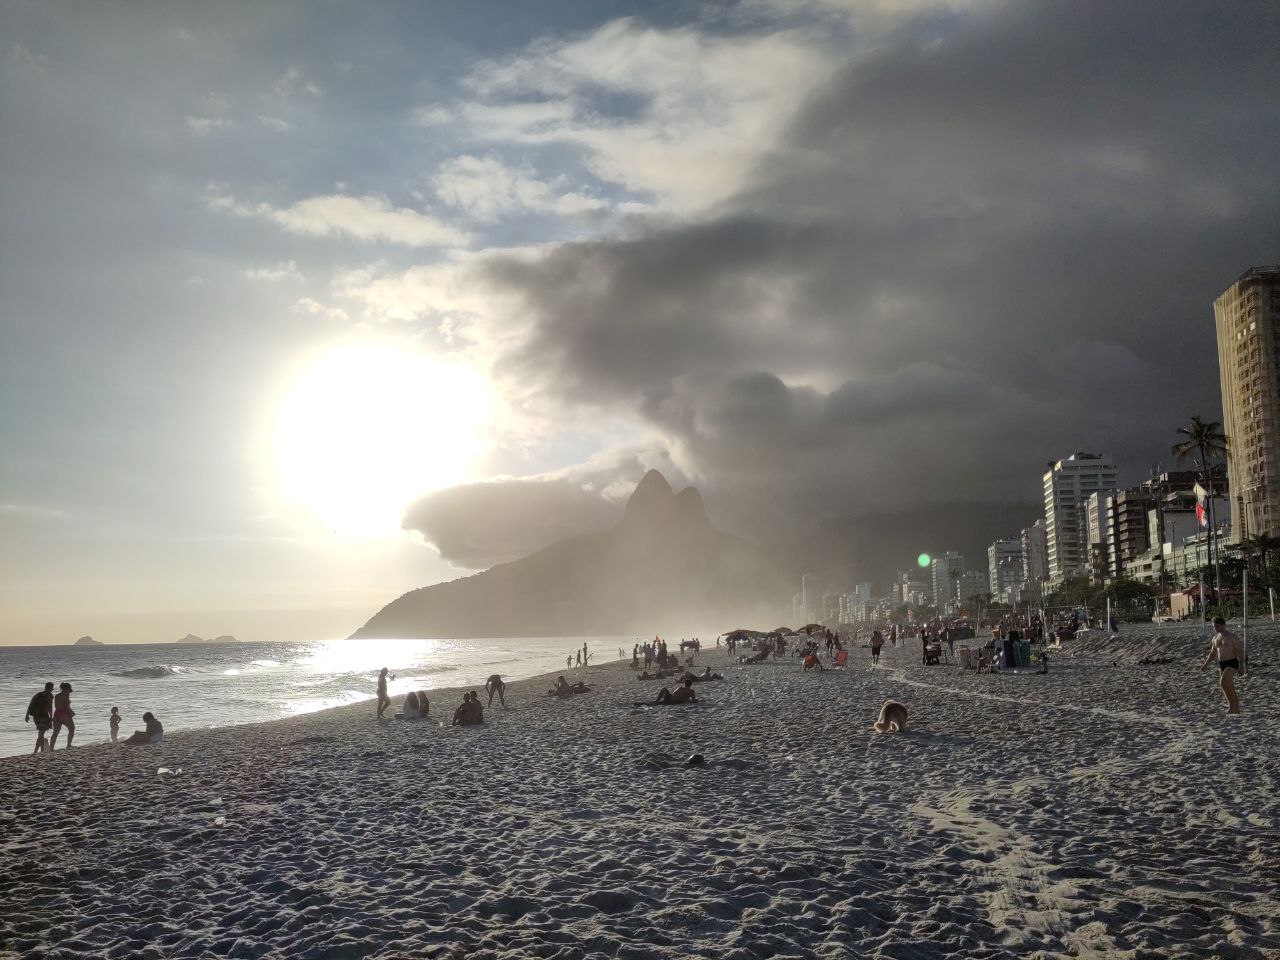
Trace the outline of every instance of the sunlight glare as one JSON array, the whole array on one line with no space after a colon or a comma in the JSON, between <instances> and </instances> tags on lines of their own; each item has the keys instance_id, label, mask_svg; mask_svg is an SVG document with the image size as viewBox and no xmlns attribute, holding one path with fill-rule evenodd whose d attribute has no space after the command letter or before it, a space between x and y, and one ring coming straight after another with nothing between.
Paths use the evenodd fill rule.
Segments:
<instances>
[{"instance_id":1,"label":"sunlight glare","mask_svg":"<svg viewBox=\"0 0 1280 960\"><path fill-rule=\"evenodd\" d=\"M483 447L484 429L490 416L491 396L486 380L470 366L447 363L413 349L379 343L337 345L314 358L292 381L279 404L274 433L274 451L279 492L286 501L300 506L335 533L356 537L399 536L401 517L406 506L418 495L469 480L472 463Z\"/></svg>"}]
</instances>

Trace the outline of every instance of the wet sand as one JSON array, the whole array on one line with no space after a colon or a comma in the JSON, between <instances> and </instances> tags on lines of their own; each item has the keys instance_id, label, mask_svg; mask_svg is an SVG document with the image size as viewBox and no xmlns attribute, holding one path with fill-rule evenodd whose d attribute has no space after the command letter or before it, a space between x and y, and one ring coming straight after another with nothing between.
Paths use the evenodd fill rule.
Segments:
<instances>
[{"instance_id":1,"label":"wet sand","mask_svg":"<svg viewBox=\"0 0 1280 960\"><path fill-rule=\"evenodd\" d=\"M594 692L566 701L545 698L546 677L508 685L506 709L487 710L484 728L449 728L429 722L375 722L371 703L253 726L177 734L157 748L90 748L0 761L0 955L57 957L623 957L1147 958L1280 956L1279 641L1256 634L1255 656L1268 663L1240 684L1246 714L1227 718L1213 673L1197 673L1200 642L1189 629L1131 629L1120 641L1088 644L1088 657L1057 657L1049 674L977 676L952 666L922 667L915 646L887 651L879 669L857 648L849 670L805 674L794 660L741 667L716 650L699 659L727 673L725 682L698 685L699 705L635 708L659 689L616 662L580 672ZM876 736L870 726L887 696L910 705L909 733ZM1175 658L1172 664L1143 667L1127 661L1140 646ZM432 712L447 720L460 697L450 692L432 699ZM705 754L705 767L682 766L693 752Z\"/></svg>"}]
</instances>

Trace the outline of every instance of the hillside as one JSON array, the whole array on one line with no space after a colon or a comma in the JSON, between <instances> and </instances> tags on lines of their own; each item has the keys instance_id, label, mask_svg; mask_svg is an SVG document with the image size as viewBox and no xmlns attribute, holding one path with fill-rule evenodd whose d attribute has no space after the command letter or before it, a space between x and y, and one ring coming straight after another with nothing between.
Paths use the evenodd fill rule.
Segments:
<instances>
[{"instance_id":1,"label":"hillside","mask_svg":"<svg viewBox=\"0 0 1280 960\"><path fill-rule=\"evenodd\" d=\"M781 566L762 548L715 529L708 520L700 494L690 486L676 495L660 472L650 471L636 488L618 525L611 530L570 538L522 559L471 576L411 591L388 604L355 633L354 637L452 637L647 634L666 630L727 629L741 620L776 617L776 609L791 596L790 582Z\"/></svg>"}]
</instances>

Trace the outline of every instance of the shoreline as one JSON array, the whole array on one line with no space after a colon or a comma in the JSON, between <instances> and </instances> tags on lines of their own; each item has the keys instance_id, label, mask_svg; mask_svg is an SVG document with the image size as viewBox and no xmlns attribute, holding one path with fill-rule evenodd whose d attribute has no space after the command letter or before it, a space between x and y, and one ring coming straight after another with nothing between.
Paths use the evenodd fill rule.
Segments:
<instances>
[{"instance_id":1,"label":"shoreline","mask_svg":"<svg viewBox=\"0 0 1280 960\"><path fill-rule=\"evenodd\" d=\"M291 724L314 719L346 720L355 718L365 711L376 721L376 693L370 695L367 699L281 717L214 726L165 731L162 747L193 737L220 733L245 732L278 724ZM427 689L432 713L423 721L403 721L398 715L403 709L404 694L391 695L392 703L387 709L385 720L403 723L446 724L451 720L453 710L461 701L462 694L473 690L485 697L483 685L464 685ZM630 660L614 660L606 663L551 671L505 682L508 697L515 691L523 695L526 685L541 683L553 685L557 676L563 675L568 678L581 672L604 670L628 665ZM29 753L0 756L0 770L5 764L25 760L46 759L69 752L73 754L103 750L111 752L124 748L124 743L113 743L108 739L104 741L95 740L73 747L68 751L61 747L54 752L42 754ZM436 713L438 698L446 698L451 705L444 720ZM122 727L120 734L121 742L133 732ZM157 748L149 745L134 752ZM501 709L495 699L494 708ZM488 722L488 710L486 706L486 726Z\"/></svg>"},{"instance_id":2,"label":"shoreline","mask_svg":"<svg viewBox=\"0 0 1280 960\"><path fill-rule=\"evenodd\" d=\"M695 685L700 703L681 707L635 706L665 683L636 681L625 660L574 670L594 691L565 701L542 696L560 670L508 683L507 710L486 707L483 727L444 728L466 685L432 695L433 722L375 721L368 701L275 721L176 734L155 748L61 751L34 764L10 757L0 797L0 956L190 958L209 956L348 958L698 957L752 960L767 954L800 957L1043 958L1120 955L1142 960L1220 955L1264 960L1280 951L1280 897L1274 885L1280 804L1270 787L1279 778L1280 694L1269 671L1241 684L1245 716L1225 718L1214 675L1194 673L1187 661L1149 667L1088 658L1052 665L1049 675L981 675L922 665L911 644L886 650L880 668L855 646L849 670L806 673L793 661L741 666L713 646L696 659L725 674L725 681ZM876 736L870 725L889 696L910 705L907 734Z\"/></svg>"}]
</instances>

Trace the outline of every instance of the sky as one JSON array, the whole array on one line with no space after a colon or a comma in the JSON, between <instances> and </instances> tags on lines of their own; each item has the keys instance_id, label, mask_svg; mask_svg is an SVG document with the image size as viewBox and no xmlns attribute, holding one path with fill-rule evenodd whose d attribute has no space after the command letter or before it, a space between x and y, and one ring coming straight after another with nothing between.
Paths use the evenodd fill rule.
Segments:
<instances>
[{"instance_id":1,"label":"sky","mask_svg":"<svg viewBox=\"0 0 1280 960\"><path fill-rule=\"evenodd\" d=\"M1211 301L1249 266L1280 262L1280 8L1273 2L1002 3L977 0L743 0L739 3L643 2L79 3L5 1L0 22L0 643L169 640L188 633L282 640L345 636L401 591L469 573L611 521L646 468L699 487L718 526L756 539L807 536L829 519L959 501L1037 500L1044 463L1081 448L1114 454L1125 480L1144 477L1191 414L1220 415Z\"/></svg>"}]
</instances>

